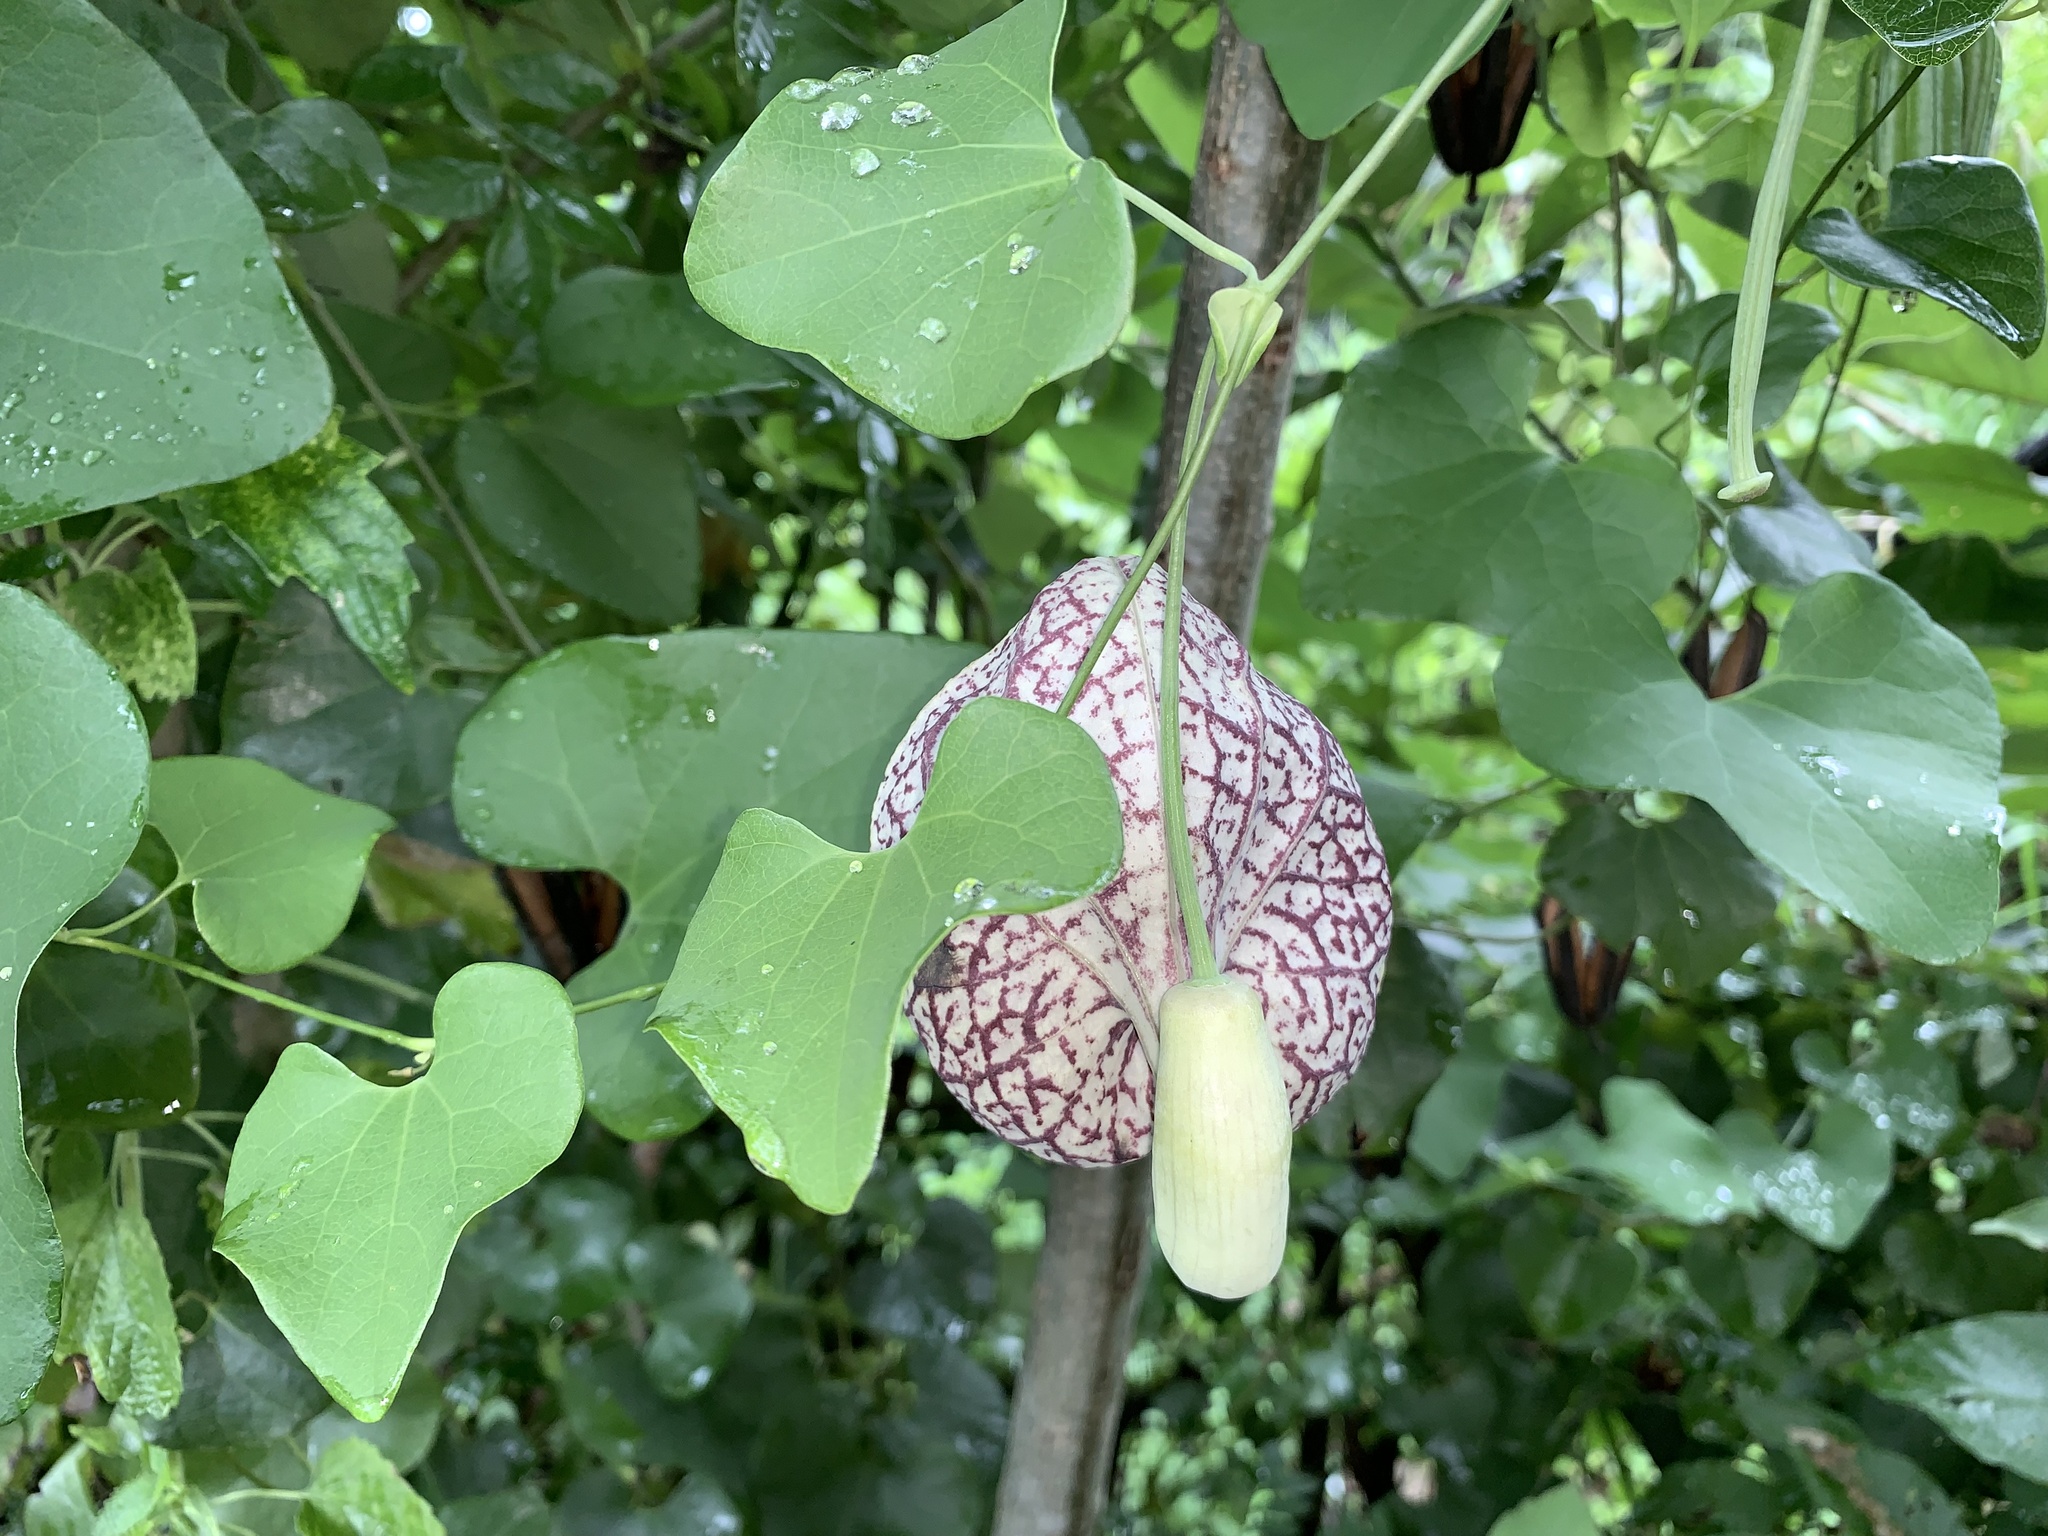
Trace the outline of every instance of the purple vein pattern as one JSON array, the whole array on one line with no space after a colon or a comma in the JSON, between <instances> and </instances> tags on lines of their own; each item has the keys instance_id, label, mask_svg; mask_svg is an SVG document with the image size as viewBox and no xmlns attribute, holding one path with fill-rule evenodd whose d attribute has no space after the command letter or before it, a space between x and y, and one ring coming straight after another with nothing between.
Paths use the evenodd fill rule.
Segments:
<instances>
[{"instance_id":1,"label":"purple vein pattern","mask_svg":"<svg viewBox=\"0 0 2048 1536\"><path fill-rule=\"evenodd\" d=\"M963 919L921 968L906 1007L940 1075L981 1123L1011 1142L1055 1162L1100 1167L1134 1160L1149 1151L1158 1002L1189 971L1162 835L1157 734L1165 581L1155 568L1124 617L1072 713L1105 754L1124 814L1125 858L1119 874L1095 896L1037 915ZM1387 868L1352 771L1333 737L1304 707L1253 671L1247 651L1215 615L1190 599L1183 616L1181 731L1186 804L1197 880L1219 966L1258 988L1282 1059L1296 1125L1327 1103L1356 1067L1369 1040L1392 916ZM1045 590L1003 643L955 677L914 722L886 771L873 814L873 845L888 848L906 834L922 802L943 730L970 699L1002 695L1055 709L1131 565L1098 558L1078 565Z\"/></svg>"}]
</instances>

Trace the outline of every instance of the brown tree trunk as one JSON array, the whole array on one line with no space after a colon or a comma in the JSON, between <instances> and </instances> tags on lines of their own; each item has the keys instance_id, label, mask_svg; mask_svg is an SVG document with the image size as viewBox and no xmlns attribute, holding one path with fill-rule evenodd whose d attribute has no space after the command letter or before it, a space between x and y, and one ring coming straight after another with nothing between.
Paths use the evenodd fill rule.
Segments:
<instances>
[{"instance_id":1,"label":"brown tree trunk","mask_svg":"<svg viewBox=\"0 0 2048 1536\"><path fill-rule=\"evenodd\" d=\"M1039 1262L1026 1355L1013 1399L1007 1452L997 1497L993 1536L1096 1536L1114 1468L1125 1362L1150 1257L1149 1163L1108 1170L1053 1169L1048 1193L1046 1242ZM1303 138L1285 112L1260 50L1239 34L1225 13L1215 42L1200 159L1192 187L1190 219L1197 227L1269 270L1314 216L1326 146ZM1248 636L1272 520L1270 490L1291 389L1293 348L1306 274L1282 295L1286 316L1267 356L1235 395L1190 506L1189 592L1219 613L1239 634ZM1191 251L1184 278L1165 400L1167 427L1158 452L1163 466L1176 463L1196 370L1208 338L1207 299L1237 275ZM1161 505L1173 490L1170 480L1160 487Z\"/></svg>"}]
</instances>

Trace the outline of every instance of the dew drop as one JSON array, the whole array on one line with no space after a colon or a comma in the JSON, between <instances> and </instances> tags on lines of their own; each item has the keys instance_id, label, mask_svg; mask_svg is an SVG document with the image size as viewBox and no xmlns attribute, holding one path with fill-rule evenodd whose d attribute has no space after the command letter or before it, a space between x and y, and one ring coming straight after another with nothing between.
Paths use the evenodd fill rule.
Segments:
<instances>
[{"instance_id":1,"label":"dew drop","mask_svg":"<svg viewBox=\"0 0 2048 1536\"><path fill-rule=\"evenodd\" d=\"M1951 822L1945 830L1947 835L1951 837L1959 837L1962 830L1959 823L1955 822Z\"/></svg>"},{"instance_id":2,"label":"dew drop","mask_svg":"<svg viewBox=\"0 0 2048 1536\"><path fill-rule=\"evenodd\" d=\"M837 72L831 77L830 84L835 87L848 87L862 83L875 77L877 70L863 66L851 66Z\"/></svg>"},{"instance_id":3,"label":"dew drop","mask_svg":"<svg viewBox=\"0 0 2048 1536\"><path fill-rule=\"evenodd\" d=\"M1036 246L1025 244L1012 251L1008 263L1008 270L1013 275L1019 274L1028 269L1037 258L1039 251Z\"/></svg>"},{"instance_id":4,"label":"dew drop","mask_svg":"<svg viewBox=\"0 0 2048 1536\"><path fill-rule=\"evenodd\" d=\"M897 67L897 74L904 76L914 76L924 74L932 68L934 61L931 56L918 53L913 53L904 57Z\"/></svg>"},{"instance_id":5,"label":"dew drop","mask_svg":"<svg viewBox=\"0 0 2048 1536\"><path fill-rule=\"evenodd\" d=\"M62 423L65 414L61 411L51 413L47 423L54 426Z\"/></svg>"},{"instance_id":6,"label":"dew drop","mask_svg":"<svg viewBox=\"0 0 2048 1536\"><path fill-rule=\"evenodd\" d=\"M1883 809L1884 801L1880 796L1873 795L1866 800L1867 809L1874 811Z\"/></svg>"},{"instance_id":7,"label":"dew drop","mask_svg":"<svg viewBox=\"0 0 2048 1536\"><path fill-rule=\"evenodd\" d=\"M881 162L878 155L870 149L863 147L855 150L850 158L854 176L863 178L878 170Z\"/></svg>"},{"instance_id":8,"label":"dew drop","mask_svg":"<svg viewBox=\"0 0 2048 1536\"><path fill-rule=\"evenodd\" d=\"M772 963L763 963L760 968L761 975L769 975L774 971L774 967Z\"/></svg>"},{"instance_id":9,"label":"dew drop","mask_svg":"<svg viewBox=\"0 0 2048 1536\"><path fill-rule=\"evenodd\" d=\"M944 341L949 333L949 328L943 321L935 317L928 317L920 322L917 335L929 342L936 343Z\"/></svg>"},{"instance_id":10,"label":"dew drop","mask_svg":"<svg viewBox=\"0 0 2048 1536\"><path fill-rule=\"evenodd\" d=\"M861 115L857 107L844 102L831 104L820 115L819 122L822 129L828 131L843 131L849 129L860 120Z\"/></svg>"},{"instance_id":11,"label":"dew drop","mask_svg":"<svg viewBox=\"0 0 2048 1536\"><path fill-rule=\"evenodd\" d=\"M81 465L90 466L96 463L104 456L102 450L95 448L85 450L80 456Z\"/></svg>"},{"instance_id":12,"label":"dew drop","mask_svg":"<svg viewBox=\"0 0 2048 1536\"><path fill-rule=\"evenodd\" d=\"M19 406L23 397L19 390L10 392L5 396L0 398L0 419L7 417Z\"/></svg>"},{"instance_id":13,"label":"dew drop","mask_svg":"<svg viewBox=\"0 0 2048 1536\"><path fill-rule=\"evenodd\" d=\"M914 101L906 101L894 108L890 114L891 122L897 126L907 127L928 121L932 115L929 108L923 103Z\"/></svg>"},{"instance_id":14,"label":"dew drop","mask_svg":"<svg viewBox=\"0 0 2048 1536\"><path fill-rule=\"evenodd\" d=\"M762 1049L764 1056L774 1056L778 1050L777 1042L769 1041L763 1043Z\"/></svg>"},{"instance_id":15,"label":"dew drop","mask_svg":"<svg viewBox=\"0 0 2048 1536\"><path fill-rule=\"evenodd\" d=\"M816 78L804 78L796 81L787 87L786 94L798 102L807 102L812 101L828 92L831 88L827 82Z\"/></svg>"}]
</instances>

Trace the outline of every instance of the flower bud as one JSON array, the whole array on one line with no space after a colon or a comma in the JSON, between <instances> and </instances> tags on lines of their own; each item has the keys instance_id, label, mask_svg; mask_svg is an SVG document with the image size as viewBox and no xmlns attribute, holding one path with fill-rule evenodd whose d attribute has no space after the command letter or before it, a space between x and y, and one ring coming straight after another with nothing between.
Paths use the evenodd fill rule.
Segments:
<instances>
[{"instance_id":1,"label":"flower bud","mask_svg":"<svg viewBox=\"0 0 2048 1536\"><path fill-rule=\"evenodd\" d=\"M1152 1176L1156 1229L1163 1254L1183 1284L1221 1298L1239 1298L1265 1287L1277 1272L1285 1247L1292 1121L1280 1056L1267 1029L1258 995L1246 982L1228 976L1176 984L1161 1000L1153 1117Z\"/></svg>"}]
</instances>

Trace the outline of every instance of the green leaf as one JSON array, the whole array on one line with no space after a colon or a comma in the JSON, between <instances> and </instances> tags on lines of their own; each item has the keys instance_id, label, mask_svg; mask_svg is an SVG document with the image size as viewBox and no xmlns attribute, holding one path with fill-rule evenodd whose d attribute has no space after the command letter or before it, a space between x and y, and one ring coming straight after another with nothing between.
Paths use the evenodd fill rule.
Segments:
<instances>
[{"instance_id":1,"label":"green leaf","mask_svg":"<svg viewBox=\"0 0 2048 1536\"><path fill-rule=\"evenodd\" d=\"M1918 1210L1899 1215L1884 1233L1881 1249L1883 1268L1890 1282L1914 1307L1928 1313L1954 1317L2033 1307L2048 1287L2048 1258L2002 1236L1970 1236L1954 1221L1934 1211Z\"/></svg>"},{"instance_id":2,"label":"green leaf","mask_svg":"<svg viewBox=\"0 0 2048 1536\"><path fill-rule=\"evenodd\" d=\"M223 126L248 115L248 110L227 84L227 40L221 32L146 0L94 0L96 8L150 55L177 86L209 135L217 133Z\"/></svg>"},{"instance_id":3,"label":"green leaf","mask_svg":"<svg viewBox=\"0 0 2048 1536\"><path fill-rule=\"evenodd\" d=\"M1424 844L1455 823L1456 807L1427 793L1410 779L1395 777L1387 772L1368 769L1358 775L1360 790L1383 850L1389 878L1393 878L1412 856Z\"/></svg>"},{"instance_id":4,"label":"green leaf","mask_svg":"<svg viewBox=\"0 0 2048 1536\"><path fill-rule=\"evenodd\" d=\"M218 145L273 231L300 233L333 227L376 205L389 181L389 164L376 131L348 106L328 98L293 98L259 115L246 115L215 131Z\"/></svg>"},{"instance_id":5,"label":"green leaf","mask_svg":"<svg viewBox=\"0 0 2048 1536\"><path fill-rule=\"evenodd\" d=\"M1601 1086L1601 1103L1609 1134L1578 1165L1606 1175L1655 1210L1689 1224L1714 1223L1736 1214L1754 1214L1758 1206L1748 1183L1715 1132L1685 1109L1661 1082L1615 1076Z\"/></svg>"},{"instance_id":6,"label":"green leaf","mask_svg":"<svg viewBox=\"0 0 2048 1536\"><path fill-rule=\"evenodd\" d=\"M1303 602L1321 613L1457 620L1502 633L1510 630L1560 590L1576 587L1593 571L1648 600L1660 595L1691 559L1697 526L1692 496L1670 460L1644 450L1618 449L1565 465L1531 445L1522 425L1537 378L1538 357L1518 330L1497 319L1466 315L1424 329L1366 358L1352 373L1324 455L1321 500L1302 577Z\"/></svg>"},{"instance_id":7,"label":"green leaf","mask_svg":"<svg viewBox=\"0 0 2048 1536\"><path fill-rule=\"evenodd\" d=\"M1964 1120L1962 1094L1955 1063L1945 1052L1919 1039L1912 1020L1887 1020L1870 1044L1860 1049L1853 1066L1844 1059L1840 1045L1827 1032L1815 1030L1799 1036L1793 1045L1793 1062L1802 1079L1861 1108L1882 1129L1900 1144L1924 1156L1934 1156Z\"/></svg>"},{"instance_id":8,"label":"green leaf","mask_svg":"<svg viewBox=\"0 0 2048 1536\"><path fill-rule=\"evenodd\" d=\"M345 926L360 888L371 845L393 824L380 810L313 791L262 763L231 757L175 757L157 762L151 772L149 819L179 858L179 883L193 886L193 916L205 940L229 966L246 973L278 972L326 948Z\"/></svg>"},{"instance_id":9,"label":"green leaf","mask_svg":"<svg viewBox=\"0 0 2048 1536\"><path fill-rule=\"evenodd\" d=\"M2037 1480L2048 1480L2048 1314L2007 1312L1968 1318L1911 1335L1869 1357L1858 1372L1869 1389L1883 1398L1918 1409L1939 1424L1955 1441L1983 1461Z\"/></svg>"},{"instance_id":10,"label":"green leaf","mask_svg":"<svg viewBox=\"0 0 2048 1536\"><path fill-rule=\"evenodd\" d=\"M159 549L152 547L142 553L131 571L105 567L72 581L60 594L65 616L135 692L143 698L168 703L190 696L196 686L197 644L193 621L183 593Z\"/></svg>"},{"instance_id":11,"label":"green leaf","mask_svg":"<svg viewBox=\"0 0 2048 1536\"><path fill-rule=\"evenodd\" d=\"M470 417L456 436L457 472L465 500L492 535L520 558L643 623L683 624L696 616L700 568L695 461L690 452L691 430L673 411L626 412L563 396L523 418Z\"/></svg>"},{"instance_id":12,"label":"green leaf","mask_svg":"<svg viewBox=\"0 0 2048 1536\"><path fill-rule=\"evenodd\" d=\"M1963 54L1990 25L2004 7L1998 0L1847 0L1850 9L1910 64L1933 66Z\"/></svg>"},{"instance_id":13,"label":"green leaf","mask_svg":"<svg viewBox=\"0 0 2048 1536\"><path fill-rule=\"evenodd\" d=\"M312 435L329 411L331 392L325 368L271 263L266 236L234 176L205 139L184 100L156 65L83 0L20 0L0 20L0 141L9 148L8 194L0 218L0 292L11 296L0 326L0 529L26 526L69 512L140 500L196 481L231 478L269 462Z\"/></svg>"},{"instance_id":14,"label":"green leaf","mask_svg":"<svg viewBox=\"0 0 2048 1536\"><path fill-rule=\"evenodd\" d=\"M1629 92L1630 78L1641 62L1642 47L1636 27L1628 21L1614 21L1598 28L1588 27L1555 45L1549 61L1546 86L1551 109L1575 149L1593 159L1603 161L1623 149L1634 127L1634 104Z\"/></svg>"},{"instance_id":15,"label":"green leaf","mask_svg":"<svg viewBox=\"0 0 2048 1536\"><path fill-rule=\"evenodd\" d=\"M295 1434L301 1426L330 1404L327 1393L298 1360L279 1331L238 1286L211 1309L184 1356L184 1391L176 1411L152 1432L152 1439L167 1448L184 1450L258 1445Z\"/></svg>"},{"instance_id":16,"label":"green leaf","mask_svg":"<svg viewBox=\"0 0 2048 1536\"><path fill-rule=\"evenodd\" d=\"M161 964L79 947L56 946L36 963L20 1001L18 1053L24 1112L34 1122L99 1131L157 1127L198 1103L199 1044L189 1003L176 974ZM128 916L155 895L155 888L132 870L122 870L108 890L79 911L80 926L100 926ZM122 931L122 941L157 954L175 953L178 924L169 906L161 906L149 921Z\"/></svg>"},{"instance_id":17,"label":"green leaf","mask_svg":"<svg viewBox=\"0 0 2048 1536\"><path fill-rule=\"evenodd\" d=\"M621 882L629 896L628 919L613 949L571 982L571 996L589 1000L667 977L734 819L749 806L779 810L848 845L865 838L874 792L890 754L926 700L976 654L968 647L915 637L719 629L645 639L609 638L567 646L516 674L463 732L453 800L459 825L470 846L499 863L526 867L603 870ZM583 1016L578 1024L589 1109L609 1129L632 1140L678 1135L700 1122L709 1107L692 1073L644 1029L651 1005L628 1002Z\"/></svg>"},{"instance_id":18,"label":"green leaf","mask_svg":"<svg viewBox=\"0 0 2048 1536\"><path fill-rule=\"evenodd\" d=\"M440 156L425 156L392 164L385 202L418 215L447 220L485 218L495 209L505 194L506 179L503 167L496 162Z\"/></svg>"},{"instance_id":19,"label":"green leaf","mask_svg":"<svg viewBox=\"0 0 2048 1536\"><path fill-rule=\"evenodd\" d=\"M1840 338L1840 329L1832 314L1816 306L1775 299L1770 308L1763 358L1756 393L1756 422L1759 432L1778 421L1791 406L1809 366ZM1715 294L1679 312L1665 326L1658 343L1668 353L1692 364L1699 395L1697 410L1701 420L1716 432L1726 432L1736 294Z\"/></svg>"},{"instance_id":20,"label":"green leaf","mask_svg":"<svg viewBox=\"0 0 2048 1536\"><path fill-rule=\"evenodd\" d=\"M1525 264L1560 246L1571 233L1593 213L1608 206L1611 192L1609 167L1606 161L1575 155L1553 176L1536 198L1522 234L1521 253Z\"/></svg>"},{"instance_id":21,"label":"green leaf","mask_svg":"<svg viewBox=\"0 0 2048 1536\"><path fill-rule=\"evenodd\" d=\"M1493 1055L1462 1052L1445 1064L1416 1107L1408 1138L1408 1152L1429 1172L1446 1182L1461 1177L1488 1142L1497 1114L1509 1063Z\"/></svg>"},{"instance_id":22,"label":"green leaf","mask_svg":"<svg viewBox=\"0 0 2048 1536\"><path fill-rule=\"evenodd\" d=\"M395 686L411 691L414 673L404 639L410 616L409 598L419 584L405 553L411 534L368 475L379 464L379 454L339 434L337 418L300 449L275 463L233 481L193 488L177 498L190 533L200 537L221 526L256 560L274 584L297 577L327 601L343 631Z\"/></svg>"},{"instance_id":23,"label":"green leaf","mask_svg":"<svg viewBox=\"0 0 2048 1536\"><path fill-rule=\"evenodd\" d=\"M436 1056L424 1075L398 1088L375 1087L308 1042L289 1046L243 1126L229 1172L216 1247L250 1278L266 1310L333 1397L361 1420L375 1420L389 1407L433 1307L457 1237L469 1218L525 1183L558 1156L574 1129L582 1101L573 1016L559 985L536 970L513 964L467 966L443 987L435 1003Z\"/></svg>"},{"instance_id":24,"label":"green leaf","mask_svg":"<svg viewBox=\"0 0 2048 1536\"><path fill-rule=\"evenodd\" d=\"M1994 1216L1974 1221L1969 1230L1973 1236L2000 1236L2014 1239L2037 1251L2048 1252L2048 1196L2026 1201Z\"/></svg>"},{"instance_id":25,"label":"green leaf","mask_svg":"<svg viewBox=\"0 0 2048 1536\"><path fill-rule=\"evenodd\" d=\"M1488 1536L1598 1536L1599 1529L1583 1496L1573 1484L1566 1483L1518 1504L1489 1528Z\"/></svg>"},{"instance_id":26,"label":"green leaf","mask_svg":"<svg viewBox=\"0 0 2048 1536\"><path fill-rule=\"evenodd\" d=\"M641 1355L649 1378L664 1396L680 1400L703 1390L723 1364L752 1313L753 1299L746 1282L730 1259L678 1228L657 1226L635 1237L624 1249L623 1262L636 1299L647 1309L652 1326Z\"/></svg>"},{"instance_id":27,"label":"green leaf","mask_svg":"<svg viewBox=\"0 0 2048 1536\"><path fill-rule=\"evenodd\" d=\"M61 1257L47 1197L25 1154L15 1056L15 1011L32 967L57 928L119 873L140 832L148 759L146 735L128 694L101 659L36 598L15 586L0 586L0 743L0 802L9 812L0 822L0 1319L0 1421L18 1414L44 1373L56 1324Z\"/></svg>"},{"instance_id":28,"label":"green leaf","mask_svg":"<svg viewBox=\"0 0 2048 1536\"><path fill-rule=\"evenodd\" d=\"M1890 1187L1892 1175L1891 1137L1860 1107L1845 1100L1830 1100L1819 1110L1808 1144L1796 1152L1783 1147L1769 1122L1753 1110L1733 1110L1721 1118L1716 1128L1764 1208L1818 1247L1838 1252L1850 1246Z\"/></svg>"},{"instance_id":29,"label":"green leaf","mask_svg":"<svg viewBox=\"0 0 2048 1536\"><path fill-rule=\"evenodd\" d=\"M340 1440L354 1438L369 1442L400 1474L409 1473L426 1458L438 1434L442 1412L442 1388L439 1376L417 1356L408 1365L399 1391L388 1412L374 1424L366 1424L331 1404L306 1426L306 1455L318 1464L328 1449Z\"/></svg>"},{"instance_id":30,"label":"green leaf","mask_svg":"<svg viewBox=\"0 0 2048 1536\"><path fill-rule=\"evenodd\" d=\"M1883 224L1868 231L1843 209L1821 209L1797 233L1796 242L1836 275L1866 288L1919 291L1973 319L2023 358L2037 350L2048 322L2048 285L2040 230L2025 186L2011 167L1990 158L1941 156L1899 164L1887 179L1891 197Z\"/></svg>"},{"instance_id":31,"label":"green leaf","mask_svg":"<svg viewBox=\"0 0 2048 1536\"><path fill-rule=\"evenodd\" d=\"M1902 487L1920 508L1925 535L1978 535L2001 544L2022 541L2048 523L2048 498L2035 491L2027 471L2004 454L1965 443L1921 443L1881 453L1866 466L1868 474Z\"/></svg>"},{"instance_id":32,"label":"green leaf","mask_svg":"<svg viewBox=\"0 0 2048 1536\"><path fill-rule=\"evenodd\" d=\"M959 918L990 913L1041 912L1099 889L1122 863L1122 818L1101 752L1079 726L1028 704L988 698L970 703L947 728L917 822L901 843L884 851L853 855L772 811L753 810L738 819L656 1010L656 1026L745 1134L750 1158L819 1210L846 1211L873 1163L885 1107L891 1038L906 990L918 965Z\"/></svg>"},{"instance_id":33,"label":"green leaf","mask_svg":"<svg viewBox=\"0 0 2048 1536\"><path fill-rule=\"evenodd\" d=\"M262 761L314 787L403 816L446 799L457 733L483 697L476 689L423 686L409 697L390 685L341 634L328 607L295 582L280 592L266 615L244 628L227 678L221 710L222 751Z\"/></svg>"},{"instance_id":34,"label":"green leaf","mask_svg":"<svg viewBox=\"0 0 2048 1536\"><path fill-rule=\"evenodd\" d=\"M1868 571L1875 567L1871 548L1860 535L1842 525L1785 467L1773 458L1774 477L1767 500L1739 507L1728 525L1728 547L1742 570L1760 583L1795 592L1839 571Z\"/></svg>"},{"instance_id":35,"label":"green leaf","mask_svg":"<svg viewBox=\"0 0 2048 1536\"><path fill-rule=\"evenodd\" d=\"M1541 881L1577 916L1589 921L1607 946L1624 954L1636 937L1648 938L1681 987L1701 986L1739 958L1747 947L1772 929L1777 907L1777 882L1710 807L1693 801L1676 820L1639 825L1605 801L1578 807L1547 842L1540 866Z\"/></svg>"},{"instance_id":36,"label":"green leaf","mask_svg":"<svg viewBox=\"0 0 2048 1536\"><path fill-rule=\"evenodd\" d=\"M2002 737L1988 683L1973 656L1888 582L1842 573L1803 592L1781 629L1778 664L1761 684L1711 703L1678 665L1653 614L1614 588L1590 589L1546 610L1509 640L1494 681L1502 722L1512 742L1534 761L1583 785L1607 788L1657 788L1687 794L1711 804L1752 851L1897 949L1938 964L1971 952L1988 936L1997 899L1997 771Z\"/></svg>"},{"instance_id":37,"label":"green leaf","mask_svg":"<svg viewBox=\"0 0 2048 1536\"><path fill-rule=\"evenodd\" d=\"M1533 1205L1507 1226L1502 1235L1502 1252L1528 1316L1542 1338L1552 1341L1575 1339L1596 1331L1620 1311L1644 1272L1637 1250L1611 1236L1573 1236L1570 1210L1545 1202Z\"/></svg>"},{"instance_id":38,"label":"green leaf","mask_svg":"<svg viewBox=\"0 0 2048 1536\"><path fill-rule=\"evenodd\" d=\"M358 1437L336 1441L320 1458L297 1514L297 1536L443 1536L443 1528L430 1507L375 1446Z\"/></svg>"},{"instance_id":39,"label":"green leaf","mask_svg":"<svg viewBox=\"0 0 2048 1536\"><path fill-rule=\"evenodd\" d=\"M1468 21L1473 8L1419 0L1237 0L1230 13L1245 35L1260 45L1291 116L1305 135L1320 139L1332 136L1381 96L1419 82Z\"/></svg>"},{"instance_id":40,"label":"green leaf","mask_svg":"<svg viewBox=\"0 0 2048 1536\"><path fill-rule=\"evenodd\" d=\"M790 363L734 333L702 311L682 276L608 267L584 272L563 287L540 334L541 355L549 374L580 394L605 405L652 408L744 389L765 389L792 382L797 376Z\"/></svg>"},{"instance_id":41,"label":"green leaf","mask_svg":"<svg viewBox=\"0 0 2048 1536\"><path fill-rule=\"evenodd\" d=\"M162 1417L178 1405L182 1383L179 1336L161 1251L138 1199L116 1198L111 1185L101 1195L96 1215L77 1252L67 1254L62 1300L63 1319L54 1349L59 1356L84 1354L101 1395L142 1417Z\"/></svg>"},{"instance_id":42,"label":"green leaf","mask_svg":"<svg viewBox=\"0 0 2048 1536\"><path fill-rule=\"evenodd\" d=\"M1397 923L1392 930L1368 1055L1373 1067L1353 1074L1324 1113L1334 1118L1343 1131L1343 1141L1324 1150L1348 1155L1355 1143L1371 1146L1403 1128L1422 1097L1444 1071L1449 1058L1444 1048L1464 1020L1462 1001L1446 973L1412 927Z\"/></svg>"},{"instance_id":43,"label":"green leaf","mask_svg":"<svg viewBox=\"0 0 2048 1536\"><path fill-rule=\"evenodd\" d=\"M1979 646L2011 646L2037 650L2048 646L2048 579L2016 570L1995 545L1981 538L1965 537L1899 544L1883 573L1924 608L1930 617L1968 643Z\"/></svg>"},{"instance_id":44,"label":"green leaf","mask_svg":"<svg viewBox=\"0 0 2048 1536\"><path fill-rule=\"evenodd\" d=\"M855 388L920 430L955 438L977 437L1003 424L1036 388L1101 356L1120 331L1131 303L1133 256L1128 219L1109 167L1077 156L1062 139L1049 93L1064 0L1024 0L1006 13L911 70L845 72L827 89L800 80L770 101L702 193L684 259L690 287L707 312L731 329L765 345L810 353Z\"/></svg>"}]
</instances>

